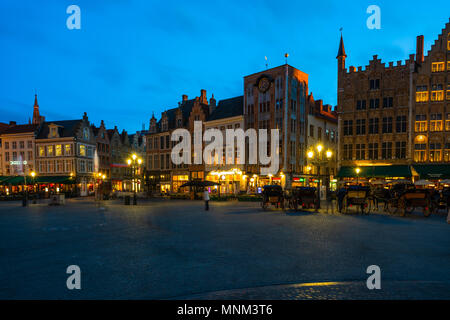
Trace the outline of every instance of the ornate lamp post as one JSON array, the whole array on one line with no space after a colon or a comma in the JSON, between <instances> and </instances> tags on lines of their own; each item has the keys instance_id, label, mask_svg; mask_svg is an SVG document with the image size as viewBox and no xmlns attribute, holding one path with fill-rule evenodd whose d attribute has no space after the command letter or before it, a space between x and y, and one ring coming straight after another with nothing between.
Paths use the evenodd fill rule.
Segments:
<instances>
[{"instance_id":1,"label":"ornate lamp post","mask_svg":"<svg viewBox=\"0 0 450 320\"><path fill-rule=\"evenodd\" d=\"M318 179L317 188L318 208L320 208L320 193L321 175L320 170L321 166L325 166L328 164L332 157L333 153L331 150L327 150L324 155L322 152L324 148L323 145L319 144L316 146L317 154L312 150L311 150L307 152L307 156L310 162L311 163L317 167L317 181ZM327 184L327 191L328 189L328 182Z\"/></svg>"},{"instance_id":2,"label":"ornate lamp post","mask_svg":"<svg viewBox=\"0 0 450 320\"><path fill-rule=\"evenodd\" d=\"M132 175L132 179L133 199L133 205L136 205L137 203L136 191L137 187L136 174L136 169L141 166L142 162L142 159L137 156L136 154L132 154L131 159L127 159L127 163L130 167L131 165Z\"/></svg>"},{"instance_id":3,"label":"ornate lamp post","mask_svg":"<svg viewBox=\"0 0 450 320\"><path fill-rule=\"evenodd\" d=\"M357 186L359 183L359 174L361 170L358 166L355 170L355 171L357 175Z\"/></svg>"}]
</instances>

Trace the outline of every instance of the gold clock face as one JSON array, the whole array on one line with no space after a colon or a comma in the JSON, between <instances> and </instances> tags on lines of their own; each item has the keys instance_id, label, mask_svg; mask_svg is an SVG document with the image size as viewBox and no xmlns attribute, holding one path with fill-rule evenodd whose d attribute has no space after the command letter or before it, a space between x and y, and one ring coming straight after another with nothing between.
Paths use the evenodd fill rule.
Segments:
<instances>
[{"instance_id":1,"label":"gold clock face","mask_svg":"<svg viewBox=\"0 0 450 320\"><path fill-rule=\"evenodd\" d=\"M266 92L270 87L270 82L268 78L265 77L260 79L258 85L258 89L262 92Z\"/></svg>"}]
</instances>

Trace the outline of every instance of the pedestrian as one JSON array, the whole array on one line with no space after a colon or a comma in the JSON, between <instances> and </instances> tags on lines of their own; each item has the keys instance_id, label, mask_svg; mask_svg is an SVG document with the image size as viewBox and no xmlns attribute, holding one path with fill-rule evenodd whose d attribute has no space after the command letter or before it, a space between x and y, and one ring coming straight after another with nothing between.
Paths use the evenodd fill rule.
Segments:
<instances>
[{"instance_id":1,"label":"pedestrian","mask_svg":"<svg viewBox=\"0 0 450 320\"><path fill-rule=\"evenodd\" d=\"M338 190L337 194L338 208L339 212L341 212L343 208L343 201L345 196L347 192L346 188L343 186Z\"/></svg>"},{"instance_id":2,"label":"pedestrian","mask_svg":"<svg viewBox=\"0 0 450 320\"><path fill-rule=\"evenodd\" d=\"M205 203L205 211L208 211L209 209L209 199L210 201L209 193L207 189L205 189L204 192L203 196Z\"/></svg>"}]
</instances>

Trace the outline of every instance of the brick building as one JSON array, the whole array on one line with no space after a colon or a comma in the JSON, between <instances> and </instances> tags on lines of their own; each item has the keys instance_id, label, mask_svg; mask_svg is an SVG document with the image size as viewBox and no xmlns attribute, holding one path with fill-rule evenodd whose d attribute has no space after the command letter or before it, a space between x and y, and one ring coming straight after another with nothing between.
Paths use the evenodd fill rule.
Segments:
<instances>
[{"instance_id":1,"label":"brick building","mask_svg":"<svg viewBox=\"0 0 450 320\"><path fill-rule=\"evenodd\" d=\"M416 53L410 55L406 61L389 62L387 66L375 55L365 68L346 67L346 55L342 34L337 57L338 63L338 110L339 118L338 127L340 137L338 155L341 178L355 176L354 169L360 166L365 177L398 177L423 176L414 170L419 167L422 172L438 170L437 166L432 167L414 166L419 163L426 164L449 163L450 142L448 138L450 129L450 118L449 111L450 91L448 73L450 69L449 24L448 22L426 56L424 56L424 36L418 36L416 42Z\"/></svg>"}]
</instances>

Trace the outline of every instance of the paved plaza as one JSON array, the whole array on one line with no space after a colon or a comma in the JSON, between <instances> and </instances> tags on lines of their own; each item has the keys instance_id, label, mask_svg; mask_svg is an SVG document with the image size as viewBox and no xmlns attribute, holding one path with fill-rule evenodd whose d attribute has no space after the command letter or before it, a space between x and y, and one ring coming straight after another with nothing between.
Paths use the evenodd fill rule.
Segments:
<instances>
[{"instance_id":1,"label":"paved plaza","mask_svg":"<svg viewBox=\"0 0 450 320\"><path fill-rule=\"evenodd\" d=\"M443 213L426 218L420 213L402 217L378 213L367 215L348 215L307 212L295 212L272 209L263 212L258 203L247 202L211 202L211 211L205 212L201 201L167 200L141 201L138 206L125 206L117 201L105 201L101 207L89 199L72 199L64 206L33 205L24 209L19 202L0 202L0 299L450 299L450 228ZM81 269L81 290L68 290L66 286L66 267L77 264ZM366 268L370 265L378 265L381 269L381 290L368 290Z\"/></svg>"}]
</instances>

